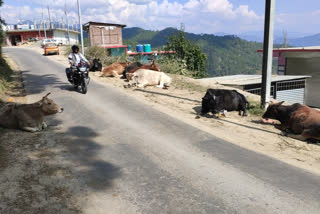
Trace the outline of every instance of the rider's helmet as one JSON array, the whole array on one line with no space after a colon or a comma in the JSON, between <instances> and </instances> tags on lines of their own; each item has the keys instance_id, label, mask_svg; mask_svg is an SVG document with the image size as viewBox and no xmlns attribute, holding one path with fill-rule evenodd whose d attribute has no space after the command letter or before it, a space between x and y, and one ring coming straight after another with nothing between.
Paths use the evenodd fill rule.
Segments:
<instances>
[{"instance_id":1,"label":"rider's helmet","mask_svg":"<svg viewBox=\"0 0 320 214\"><path fill-rule=\"evenodd\" d=\"M78 45L73 45L71 48L73 53L74 51L75 53L76 48L79 52L79 48Z\"/></svg>"}]
</instances>

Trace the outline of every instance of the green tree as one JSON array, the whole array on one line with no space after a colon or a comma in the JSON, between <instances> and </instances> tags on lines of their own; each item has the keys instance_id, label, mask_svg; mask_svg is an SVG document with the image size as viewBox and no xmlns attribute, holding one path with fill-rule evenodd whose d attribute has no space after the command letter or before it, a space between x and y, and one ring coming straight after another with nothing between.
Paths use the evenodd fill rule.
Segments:
<instances>
[{"instance_id":1,"label":"green tree","mask_svg":"<svg viewBox=\"0 0 320 214\"><path fill-rule=\"evenodd\" d=\"M171 35L168 39L166 47L166 50L169 50L176 51L176 56L181 62L185 62L186 66L186 68L190 71L192 76L198 78L208 76L208 74L206 70L207 58L206 54L203 53L199 46L194 43L191 41L185 38L185 32L181 31L178 31L178 32Z\"/></svg>"}]
</instances>

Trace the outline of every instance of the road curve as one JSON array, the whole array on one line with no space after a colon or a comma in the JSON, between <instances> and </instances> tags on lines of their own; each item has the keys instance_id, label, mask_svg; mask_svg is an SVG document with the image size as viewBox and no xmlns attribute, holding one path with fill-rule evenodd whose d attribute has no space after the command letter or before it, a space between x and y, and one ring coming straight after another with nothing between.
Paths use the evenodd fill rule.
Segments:
<instances>
[{"instance_id":1,"label":"road curve","mask_svg":"<svg viewBox=\"0 0 320 214\"><path fill-rule=\"evenodd\" d=\"M75 171L73 175L83 182L85 191L89 198L83 209L85 213L145 213L149 214L176 213L287 213L320 213L320 180L318 176L263 155L241 148L175 119L148 106L112 87L102 85L93 81L90 84L86 95L75 92L65 78L64 67L27 48L4 48L4 53L15 61L23 72L23 78L29 101L34 101L47 92L52 92L52 98L65 109L65 113L50 118L49 125L63 124L62 133L69 138L72 149L67 152L65 161L71 161L80 167L83 162L94 169L83 175Z\"/></svg>"}]
</instances>

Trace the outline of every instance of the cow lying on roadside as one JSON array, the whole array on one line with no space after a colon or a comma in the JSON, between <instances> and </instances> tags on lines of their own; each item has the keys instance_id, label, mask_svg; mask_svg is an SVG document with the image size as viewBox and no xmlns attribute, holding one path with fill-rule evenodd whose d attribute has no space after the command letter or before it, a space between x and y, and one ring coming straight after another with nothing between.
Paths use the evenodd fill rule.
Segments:
<instances>
[{"instance_id":1,"label":"cow lying on roadside","mask_svg":"<svg viewBox=\"0 0 320 214\"><path fill-rule=\"evenodd\" d=\"M106 67L102 70L102 74L101 77L117 77L121 76L121 73L122 75L125 69L128 65L130 63L125 63L117 62L112 64L107 67Z\"/></svg>"},{"instance_id":2,"label":"cow lying on roadside","mask_svg":"<svg viewBox=\"0 0 320 214\"><path fill-rule=\"evenodd\" d=\"M128 80L129 80L127 74L129 73L133 73L138 70L141 69L145 69L157 71L160 71L160 69L158 65L153 61L151 64L143 64L139 62L136 62L132 63L126 67L125 71L123 73L123 77L121 78L124 78Z\"/></svg>"},{"instance_id":3,"label":"cow lying on roadside","mask_svg":"<svg viewBox=\"0 0 320 214\"><path fill-rule=\"evenodd\" d=\"M201 115L203 115L209 112L213 114L217 114L226 110L227 111L239 111L240 116L242 111L242 116L247 116L248 101L246 99L244 95L240 93L235 90L219 89L207 89L207 91L205 95L202 99L202 104Z\"/></svg>"},{"instance_id":4,"label":"cow lying on roadside","mask_svg":"<svg viewBox=\"0 0 320 214\"><path fill-rule=\"evenodd\" d=\"M320 111L314 109L307 106L297 103L287 106L283 105L282 106L283 102L277 103L271 103L269 106L263 116L263 118L268 119L274 119L279 120L281 124L280 124L279 128L283 131L287 132L291 132L293 134L288 134L288 136L301 140L314 139L320 140Z\"/></svg>"},{"instance_id":5,"label":"cow lying on roadside","mask_svg":"<svg viewBox=\"0 0 320 214\"><path fill-rule=\"evenodd\" d=\"M160 88L164 88L165 89L170 86L171 82L171 78L163 72L161 72L145 69L140 69L136 71L136 72L128 74L128 79L133 81L133 85L135 85L138 87L154 86L155 85Z\"/></svg>"},{"instance_id":6,"label":"cow lying on roadside","mask_svg":"<svg viewBox=\"0 0 320 214\"><path fill-rule=\"evenodd\" d=\"M47 127L46 123L44 121L44 117L48 115L57 114L55 113L60 113L64 110L61 107L48 98L49 93L39 101L31 104L25 104L11 103L7 104L0 109L0 126L5 128L18 129L31 132L41 131Z\"/></svg>"}]
</instances>

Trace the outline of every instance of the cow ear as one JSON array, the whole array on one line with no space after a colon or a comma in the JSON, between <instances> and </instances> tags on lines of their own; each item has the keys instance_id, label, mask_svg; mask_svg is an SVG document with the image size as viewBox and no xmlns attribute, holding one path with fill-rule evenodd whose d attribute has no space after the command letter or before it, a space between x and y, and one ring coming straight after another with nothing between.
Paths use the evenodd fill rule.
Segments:
<instances>
[{"instance_id":1,"label":"cow ear","mask_svg":"<svg viewBox=\"0 0 320 214\"><path fill-rule=\"evenodd\" d=\"M35 107L41 107L43 105L43 101L41 100L35 103L34 104Z\"/></svg>"}]
</instances>

